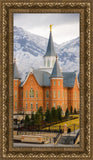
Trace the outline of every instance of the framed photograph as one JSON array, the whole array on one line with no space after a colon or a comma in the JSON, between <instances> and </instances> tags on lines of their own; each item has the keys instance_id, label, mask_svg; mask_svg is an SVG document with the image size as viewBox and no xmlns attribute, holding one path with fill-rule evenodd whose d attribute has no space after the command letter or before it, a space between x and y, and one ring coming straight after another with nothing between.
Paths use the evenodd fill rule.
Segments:
<instances>
[{"instance_id":1,"label":"framed photograph","mask_svg":"<svg viewBox=\"0 0 93 160\"><path fill-rule=\"evenodd\" d=\"M14 146L24 145L28 145L21 142L26 142L26 138L28 138L27 142L32 143L27 146L40 146L38 147L50 146L54 147L67 145L80 144L80 140L78 140L80 135L80 97L79 76L80 72L79 69L79 58L80 54L79 43L79 39L80 31L79 33L80 21L80 15L75 13L50 13L45 13L39 14L35 13L25 14L15 13L13 18L14 22L13 35L14 44L13 57L14 61L13 66L14 77L13 84L13 118L14 122L13 133ZM25 27L24 20L26 21L26 26L32 30L28 32L23 29ZM53 42L53 35L56 31L55 37L56 43ZM46 40L47 36L46 32L49 33L49 39ZM52 30L52 23L54 27L54 33ZM40 36L44 34L46 37ZM28 27L31 25L32 29ZM37 19L39 19L39 25Z\"/></svg>"},{"instance_id":2,"label":"framed photograph","mask_svg":"<svg viewBox=\"0 0 93 160\"><path fill-rule=\"evenodd\" d=\"M93 139L92 130L92 75L92 33L93 3L91 0L87 1L75 1L71 2L65 1L54 1L56 2L48 1L13 1L0 1L0 10L1 35L0 37L1 41L0 46L1 52L0 56L1 61L0 74L1 82L0 80L1 91L0 104L1 110L0 114L1 126L0 142L1 144L1 159L8 159L49 159L92 159L92 137Z\"/></svg>"}]
</instances>

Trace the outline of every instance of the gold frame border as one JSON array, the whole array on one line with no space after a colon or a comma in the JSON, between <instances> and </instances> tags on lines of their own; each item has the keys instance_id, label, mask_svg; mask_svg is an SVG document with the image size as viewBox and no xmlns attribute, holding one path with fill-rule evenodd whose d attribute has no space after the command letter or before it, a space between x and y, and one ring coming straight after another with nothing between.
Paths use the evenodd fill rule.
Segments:
<instances>
[{"instance_id":1,"label":"gold frame border","mask_svg":"<svg viewBox=\"0 0 93 160\"><path fill-rule=\"evenodd\" d=\"M1 146L2 156L4 158L28 158L52 159L69 158L91 158L91 133L90 135L91 127L90 119L91 95L91 57L90 50L91 52L90 43L91 38L90 33L90 23L91 17L90 13L91 9L91 4L88 0L88 2L59 2L57 1L53 2L49 1L47 2L31 1L23 2L25 1L17 2L19 1L14 1L8 2L10 1L2 1L1 4L1 13L2 17L1 22L1 28L2 32L1 37L1 47L2 45L1 52L1 68L0 72L1 76L1 109L1 117L2 123L1 134L2 142L1 140L2 148ZM82 107L81 110L81 127L80 129L83 136L81 134L81 148L61 148L53 149L55 148L50 148L50 150L42 149L42 153L40 148L26 148L19 148L19 147L16 149L12 148L12 140L11 142L12 134L11 135L12 127L12 120L11 114L12 116L11 106L8 111L8 106L12 104L13 95L12 92L11 87L13 83L12 81L13 77L13 63L12 61L13 57L12 53L13 49L12 40L13 33L12 32L12 22L9 20L12 18L12 14L14 10L20 12L20 8L26 12L50 12L54 10L58 12L67 12L72 12L73 9L74 14L78 8L79 11L82 15L80 19L83 26L81 29L82 32L80 34L81 37L80 44L82 43L81 47L80 60L81 58L80 65L80 76L81 80L80 84L81 98L80 102ZM8 126L9 124L9 128L8 130ZM7 128L6 126L7 123Z\"/></svg>"}]
</instances>

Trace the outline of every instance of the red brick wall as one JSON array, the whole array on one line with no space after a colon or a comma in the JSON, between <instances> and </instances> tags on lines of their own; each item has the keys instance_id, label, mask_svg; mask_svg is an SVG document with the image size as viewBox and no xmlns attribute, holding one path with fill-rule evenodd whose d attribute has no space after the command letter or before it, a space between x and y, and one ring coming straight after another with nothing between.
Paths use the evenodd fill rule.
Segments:
<instances>
[{"instance_id":1,"label":"red brick wall","mask_svg":"<svg viewBox=\"0 0 93 160\"><path fill-rule=\"evenodd\" d=\"M43 100L43 104L44 110L45 112L47 108L47 104L48 104L48 108L51 109L50 106L50 98L51 94L50 91L50 87L43 87L43 93L44 95ZM49 93L49 97L47 97L46 93L47 95L47 90Z\"/></svg>"},{"instance_id":2,"label":"red brick wall","mask_svg":"<svg viewBox=\"0 0 93 160\"><path fill-rule=\"evenodd\" d=\"M76 108L77 112L79 110L80 106L80 97L79 88L77 80L77 76L75 80L74 87L73 88L69 88L68 91L68 105L69 111L71 106L72 106L74 112L74 108Z\"/></svg>"},{"instance_id":3,"label":"red brick wall","mask_svg":"<svg viewBox=\"0 0 93 160\"><path fill-rule=\"evenodd\" d=\"M54 107L54 102L55 104L55 108L57 108L57 106L60 106L62 109L64 113L65 113L67 106L70 110L71 105L73 107L73 111L75 107L78 111L80 106L79 102L80 100L79 93L79 89L78 85L77 78L75 79L75 83L73 88L69 88L63 87L63 79L51 79L50 82L51 86L49 87L43 87L39 85L35 78L33 74L30 74L27 79L23 86L24 87L19 87L20 81L21 80L14 80L14 92L13 94L14 98L14 102L13 107L15 112L17 111L22 112L24 111L26 113L31 114L32 111L36 112L36 102L38 105L38 109L41 105L43 107L43 111L45 111L48 103L49 110L50 109L52 108L50 107ZM30 99L30 91L31 87L34 91L34 97L31 97ZM46 92L49 91L49 97L46 96ZM17 109L15 109L15 102L17 102ZM17 97L15 97L15 91L17 91ZM38 93L38 97L36 97L36 90ZM33 109L31 109L31 102L33 105ZM59 98L58 93L60 90L60 96ZM17 86L15 86L15 82L17 82ZM54 90L55 92L55 98L54 95ZM22 95L22 91L23 93L23 98ZM26 91L27 93L27 98L26 95ZM26 102L27 104L27 109L26 106ZM55 84L54 86L54 82L55 80ZM59 82L60 80L60 84L59 86Z\"/></svg>"},{"instance_id":4,"label":"red brick wall","mask_svg":"<svg viewBox=\"0 0 93 160\"><path fill-rule=\"evenodd\" d=\"M75 82L72 93L73 95L73 100L72 105L73 109L76 108L76 110L79 110L80 106L80 94L78 84L77 79L76 77Z\"/></svg>"},{"instance_id":5,"label":"red brick wall","mask_svg":"<svg viewBox=\"0 0 93 160\"><path fill-rule=\"evenodd\" d=\"M55 108L57 108L57 106L63 107L61 106L63 106L64 98L64 93L63 82L63 78L61 79L62 78L58 79L51 79L51 83L50 81L51 85L50 90L50 103L51 107L54 107L54 103L55 104ZM60 98L59 95L58 96L59 93L57 92L60 92ZM60 85L59 83L60 81ZM54 84L55 82L55 86Z\"/></svg>"},{"instance_id":6,"label":"red brick wall","mask_svg":"<svg viewBox=\"0 0 93 160\"><path fill-rule=\"evenodd\" d=\"M43 108L43 89L37 82L33 74L30 74L28 78L23 86L23 107L25 112L29 112L30 113L32 111L35 111L36 113L36 102L38 105L38 109L41 105ZM31 97L30 99L30 91L31 87L34 91L34 97ZM33 109L31 110L31 102L33 105ZM38 97L36 97L36 90L38 93ZM27 98L26 95L26 90L27 92ZM27 104L27 110L26 107L26 102Z\"/></svg>"}]
</instances>

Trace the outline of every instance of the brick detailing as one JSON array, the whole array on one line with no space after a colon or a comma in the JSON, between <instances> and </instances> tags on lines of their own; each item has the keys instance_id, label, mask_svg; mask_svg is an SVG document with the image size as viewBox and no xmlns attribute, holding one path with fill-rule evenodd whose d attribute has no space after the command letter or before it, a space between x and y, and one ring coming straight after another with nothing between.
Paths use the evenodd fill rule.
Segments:
<instances>
[{"instance_id":1,"label":"brick detailing","mask_svg":"<svg viewBox=\"0 0 93 160\"><path fill-rule=\"evenodd\" d=\"M14 79L13 86L14 84L13 97L13 107L14 113L23 113L23 112L27 114L31 114L33 110L34 114L41 105L43 107L43 111L46 111L47 106L50 110L52 106L53 107L57 108L59 106L61 107L64 113L65 113L67 106L70 111L71 105L73 109L73 112L75 107L78 112L80 105L79 88L77 78L77 76L76 75L74 86L73 88L69 88L63 87L63 78L54 78L50 79L50 87L43 87L39 85L34 76L33 73L30 73L27 79L22 87L19 87L19 85L21 82L20 80Z\"/></svg>"}]
</instances>

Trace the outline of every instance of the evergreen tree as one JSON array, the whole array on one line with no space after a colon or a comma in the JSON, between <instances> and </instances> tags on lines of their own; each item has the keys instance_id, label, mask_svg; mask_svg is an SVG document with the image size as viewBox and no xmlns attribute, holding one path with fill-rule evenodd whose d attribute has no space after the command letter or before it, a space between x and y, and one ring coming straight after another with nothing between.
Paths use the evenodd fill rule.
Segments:
<instances>
[{"instance_id":1,"label":"evergreen tree","mask_svg":"<svg viewBox=\"0 0 93 160\"><path fill-rule=\"evenodd\" d=\"M76 108L74 108L74 114L76 114Z\"/></svg>"},{"instance_id":2,"label":"evergreen tree","mask_svg":"<svg viewBox=\"0 0 93 160\"><path fill-rule=\"evenodd\" d=\"M28 127L30 123L30 120L28 115L26 115L24 123L25 127Z\"/></svg>"},{"instance_id":3,"label":"evergreen tree","mask_svg":"<svg viewBox=\"0 0 93 160\"><path fill-rule=\"evenodd\" d=\"M51 113L51 121L53 122L57 121L57 110L53 107L52 106Z\"/></svg>"},{"instance_id":4,"label":"evergreen tree","mask_svg":"<svg viewBox=\"0 0 93 160\"><path fill-rule=\"evenodd\" d=\"M65 114L66 117L70 116L69 115L69 111L67 107Z\"/></svg>"},{"instance_id":5,"label":"evergreen tree","mask_svg":"<svg viewBox=\"0 0 93 160\"><path fill-rule=\"evenodd\" d=\"M73 113L73 109L71 105L70 112L71 115Z\"/></svg>"},{"instance_id":6,"label":"evergreen tree","mask_svg":"<svg viewBox=\"0 0 93 160\"><path fill-rule=\"evenodd\" d=\"M41 114L37 111L35 115L35 125L38 126L39 130L41 125L42 119L42 118Z\"/></svg>"},{"instance_id":7,"label":"evergreen tree","mask_svg":"<svg viewBox=\"0 0 93 160\"><path fill-rule=\"evenodd\" d=\"M60 106L57 108L57 120L60 120L58 121L62 120L62 110Z\"/></svg>"},{"instance_id":8,"label":"evergreen tree","mask_svg":"<svg viewBox=\"0 0 93 160\"><path fill-rule=\"evenodd\" d=\"M46 112L45 113L45 120L47 123L51 123L51 113L49 109L47 108Z\"/></svg>"},{"instance_id":9,"label":"evergreen tree","mask_svg":"<svg viewBox=\"0 0 93 160\"><path fill-rule=\"evenodd\" d=\"M34 126L35 117L33 112L32 111L31 118L30 122L31 126Z\"/></svg>"},{"instance_id":10,"label":"evergreen tree","mask_svg":"<svg viewBox=\"0 0 93 160\"><path fill-rule=\"evenodd\" d=\"M41 106L40 106L38 110L38 111L41 115L43 121L43 110Z\"/></svg>"}]
</instances>

